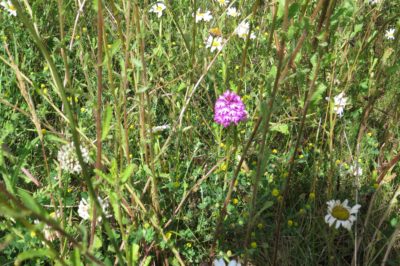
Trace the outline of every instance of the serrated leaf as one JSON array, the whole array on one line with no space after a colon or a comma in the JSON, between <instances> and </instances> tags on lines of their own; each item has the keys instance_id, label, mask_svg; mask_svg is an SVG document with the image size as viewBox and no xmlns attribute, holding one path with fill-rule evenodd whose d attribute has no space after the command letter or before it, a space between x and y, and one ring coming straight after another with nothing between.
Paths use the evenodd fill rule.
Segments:
<instances>
[{"instance_id":1,"label":"serrated leaf","mask_svg":"<svg viewBox=\"0 0 400 266\"><path fill-rule=\"evenodd\" d=\"M105 174L101 171L97 169L94 169L95 174L97 175L108 182L110 185L114 185L115 182L114 181L113 177Z\"/></svg>"},{"instance_id":2,"label":"serrated leaf","mask_svg":"<svg viewBox=\"0 0 400 266\"><path fill-rule=\"evenodd\" d=\"M132 243L131 251L132 265L136 265L139 260L139 250L140 246L138 244L134 243L133 245Z\"/></svg>"},{"instance_id":3,"label":"serrated leaf","mask_svg":"<svg viewBox=\"0 0 400 266\"><path fill-rule=\"evenodd\" d=\"M102 124L103 126L102 131L102 135L101 139L104 140L107 136L110 130L111 121L112 117L112 108L111 106L107 106L105 111L105 115L104 115Z\"/></svg>"},{"instance_id":4,"label":"serrated leaf","mask_svg":"<svg viewBox=\"0 0 400 266\"><path fill-rule=\"evenodd\" d=\"M132 174L135 168L135 165L134 164L130 164L124 171L121 175L121 183L123 184L127 182L129 178Z\"/></svg>"}]
</instances>

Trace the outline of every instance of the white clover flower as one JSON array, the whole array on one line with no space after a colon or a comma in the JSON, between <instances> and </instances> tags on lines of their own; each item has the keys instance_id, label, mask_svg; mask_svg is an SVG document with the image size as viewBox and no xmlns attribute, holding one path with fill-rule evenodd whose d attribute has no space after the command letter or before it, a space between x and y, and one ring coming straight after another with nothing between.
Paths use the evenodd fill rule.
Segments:
<instances>
[{"instance_id":1,"label":"white clover flower","mask_svg":"<svg viewBox=\"0 0 400 266\"><path fill-rule=\"evenodd\" d=\"M334 108L333 108L335 113L340 117L342 117L344 112L345 107L347 103L347 99L349 98L345 97L345 96L344 92L341 92L341 93L334 97ZM329 100L328 96L326 99L327 100Z\"/></svg>"},{"instance_id":2,"label":"white clover flower","mask_svg":"<svg viewBox=\"0 0 400 266\"><path fill-rule=\"evenodd\" d=\"M221 51L223 47L224 39L221 37L214 37L210 35L207 40L206 43L206 48L210 48L211 52L215 51L216 49L220 51Z\"/></svg>"},{"instance_id":3,"label":"white clover flower","mask_svg":"<svg viewBox=\"0 0 400 266\"><path fill-rule=\"evenodd\" d=\"M221 6L227 6L229 4L229 0L216 0L219 4Z\"/></svg>"},{"instance_id":4,"label":"white clover flower","mask_svg":"<svg viewBox=\"0 0 400 266\"><path fill-rule=\"evenodd\" d=\"M152 128L152 133L157 133L163 131L168 130L170 129L170 125L166 124L167 125L156 126Z\"/></svg>"},{"instance_id":5,"label":"white clover flower","mask_svg":"<svg viewBox=\"0 0 400 266\"><path fill-rule=\"evenodd\" d=\"M90 206L87 200L83 198L82 198L79 204L78 210L78 214L82 219L87 220L90 218L89 209L90 211Z\"/></svg>"},{"instance_id":6,"label":"white clover flower","mask_svg":"<svg viewBox=\"0 0 400 266\"><path fill-rule=\"evenodd\" d=\"M203 20L203 21L207 22L211 20L214 17L211 14L211 12L207 10L205 12L201 12L201 9L199 8L196 13L196 17L195 19L196 23L198 23Z\"/></svg>"},{"instance_id":7,"label":"white clover flower","mask_svg":"<svg viewBox=\"0 0 400 266\"><path fill-rule=\"evenodd\" d=\"M218 259L220 260L215 259L213 262L213 266L226 266L225 261L224 262L223 258ZM241 266L241 264L235 260L231 260L228 265L229 266Z\"/></svg>"},{"instance_id":8,"label":"white clover flower","mask_svg":"<svg viewBox=\"0 0 400 266\"><path fill-rule=\"evenodd\" d=\"M356 221L357 217L356 218L359 208L360 210L361 205L357 204L351 208L348 205L348 201L349 200L345 199L342 204L340 200L331 200L327 202L328 208L328 213L325 217L325 222L329 224L329 226L331 226L336 222L335 228L337 229L341 226L342 226L348 230L351 230L352 224L353 226L354 221Z\"/></svg>"},{"instance_id":9,"label":"white clover flower","mask_svg":"<svg viewBox=\"0 0 400 266\"><path fill-rule=\"evenodd\" d=\"M245 21L242 21L235 30L234 33L240 37L240 38L245 39L246 39L250 29L250 25L249 22ZM251 33L250 35L250 39L255 39L256 37L254 33Z\"/></svg>"},{"instance_id":10,"label":"white clover flower","mask_svg":"<svg viewBox=\"0 0 400 266\"><path fill-rule=\"evenodd\" d=\"M395 38L394 33L395 35L395 28L391 28L387 30L386 29L385 36L388 40L394 40Z\"/></svg>"},{"instance_id":11,"label":"white clover flower","mask_svg":"<svg viewBox=\"0 0 400 266\"><path fill-rule=\"evenodd\" d=\"M227 15L233 17L238 17L240 14L241 13L237 11L236 7L229 7L227 10Z\"/></svg>"},{"instance_id":12,"label":"white clover flower","mask_svg":"<svg viewBox=\"0 0 400 266\"><path fill-rule=\"evenodd\" d=\"M90 218L91 211L90 204L86 199L82 198L79 204L78 210L78 214L82 219L87 220ZM109 217L108 213L108 209L109 205L108 201L105 201L99 197L97 198L99 202L99 203L102 208L103 213L107 216L105 217ZM101 222L102 218L101 216L98 216L97 219L98 222Z\"/></svg>"},{"instance_id":13,"label":"white clover flower","mask_svg":"<svg viewBox=\"0 0 400 266\"><path fill-rule=\"evenodd\" d=\"M357 164L350 166L349 172L354 176L362 176L363 172L362 168Z\"/></svg>"},{"instance_id":14,"label":"white clover flower","mask_svg":"<svg viewBox=\"0 0 400 266\"><path fill-rule=\"evenodd\" d=\"M57 158L60 164L61 169L62 169L70 173L74 173L77 174L81 173L82 169L82 168L78 160L75 147L73 143L70 143L63 146L62 146L58 153ZM84 162L87 163L89 162L89 150L82 146L80 148Z\"/></svg>"},{"instance_id":15,"label":"white clover flower","mask_svg":"<svg viewBox=\"0 0 400 266\"><path fill-rule=\"evenodd\" d=\"M165 4L161 2L154 4L149 11L150 12L156 13L158 18L160 18L163 14L163 12L166 8Z\"/></svg>"},{"instance_id":16,"label":"white clover flower","mask_svg":"<svg viewBox=\"0 0 400 266\"><path fill-rule=\"evenodd\" d=\"M10 0L6 1L2 1L0 4L0 5L4 7L4 9L10 13L10 15L15 16L17 15L17 12L15 7Z\"/></svg>"}]
</instances>

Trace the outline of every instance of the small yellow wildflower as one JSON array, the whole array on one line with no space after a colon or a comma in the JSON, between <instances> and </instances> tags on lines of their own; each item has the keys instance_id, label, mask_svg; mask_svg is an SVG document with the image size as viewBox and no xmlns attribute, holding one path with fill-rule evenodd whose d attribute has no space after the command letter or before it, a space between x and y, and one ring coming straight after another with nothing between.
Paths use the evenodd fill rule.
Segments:
<instances>
[{"instance_id":1,"label":"small yellow wildflower","mask_svg":"<svg viewBox=\"0 0 400 266\"><path fill-rule=\"evenodd\" d=\"M274 197L278 197L280 193L280 191L279 190L275 188L274 190L273 188L272 194Z\"/></svg>"},{"instance_id":2,"label":"small yellow wildflower","mask_svg":"<svg viewBox=\"0 0 400 266\"><path fill-rule=\"evenodd\" d=\"M165 235L168 240L171 238L172 234L171 230L170 232L169 230Z\"/></svg>"},{"instance_id":3,"label":"small yellow wildflower","mask_svg":"<svg viewBox=\"0 0 400 266\"><path fill-rule=\"evenodd\" d=\"M86 112L86 109L83 107L81 107L80 110L82 113Z\"/></svg>"},{"instance_id":4,"label":"small yellow wildflower","mask_svg":"<svg viewBox=\"0 0 400 266\"><path fill-rule=\"evenodd\" d=\"M184 245L188 248L191 248L192 247L192 243L188 242Z\"/></svg>"},{"instance_id":5,"label":"small yellow wildflower","mask_svg":"<svg viewBox=\"0 0 400 266\"><path fill-rule=\"evenodd\" d=\"M68 193L70 193L74 190L73 189L72 187L68 187L67 190Z\"/></svg>"},{"instance_id":6,"label":"small yellow wildflower","mask_svg":"<svg viewBox=\"0 0 400 266\"><path fill-rule=\"evenodd\" d=\"M251 241L251 248L256 249L257 248L257 244L254 240L252 243Z\"/></svg>"},{"instance_id":7,"label":"small yellow wildflower","mask_svg":"<svg viewBox=\"0 0 400 266\"><path fill-rule=\"evenodd\" d=\"M305 213L305 211L302 207L299 211L300 216L301 215L304 215Z\"/></svg>"},{"instance_id":8,"label":"small yellow wildflower","mask_svg":"<svg viewBox=\"0 0 400 266\"><path fill-rule=\"evenodd\" d=\"M224 163L220 166L220 170L222 171L226 171L227 169L227 165L228 164Z\"/></svg>"},{"instance_id":9,"label":"small yellow wildflower","mask_svg":"<svg viewBox=\"0 0 400 266\"><path fill-rule=\"evenodd\" d=\"M36 232L35 231L31 231L30 234L31 237L34 238L36 237Z\"/></svg>"},{"instance_id":10,"label":"small yellow wildflower","mask_svg":"<svg viewBox=\"0 0 400 266\"><path fill-rule=\"evenodd\" d=\"M258 223L257 227L260 229L263 229L264 225L262 223Z\"/></svg>"},{"instance_id":11,"label":"small yellow wildflower","mask_svg":"<svg viewBox=\"0 0 400 266\"><path fill-rule=\"evenodd\" d=\"M313 201L315 198L315 193L313 192L312 191L309 195L309 199Z\"/></svg>"},{"instance_id":12,"label":"small yellow wildflower","mask_svg":"<svg viewBox=\"0 0 400 266\"><path fill-rule=\"evenodd\" d=\"M76 35L75 38L77 40L81 39L80 38L80 35Z\"/></svg>"},{"instance_id":13,"label":"small yellow wildflower","mask_svg":"<svg viewBox=\"0 0 400 266\"><path fill-rule=\"evenodd\" d=\"M41 132L43 135L47 133L47 131L44 127L42 130L41 128Z\"/></svg>"},{"instance_id":14,"label":"small yellow wildflower","mask_svg":"<svg viewBox=\"0 0 400 266\"><path fill-rule=\"evenodd\" d=\"M302 154L300 155L299 156L300 159L304 158L304 155Z\"/></svg>"},{"instance_id":15,"label":"small yellow wildflower","mask_svg":"<svg viewBox=\"0 0 400 266\"><path fill-rule=\"evenodd\" d=\"M47 87L46 89L45 87L42 92L43 92L44 95L47 95L48 91Z\"/></svg>"},{"instance_id":16,"label":"small yellow wildflower","mask_svg":"<svg viewBox=\"0 0 400 266\"><path fill-rule=\"evenodd\" d=\"M225 145L222 141L219 146L222 148L226 147L225 146Z\"/></svg>"},{"instance_id":17,"label":"small yellow wildflower","mask_svg":"<svg viewBox=\"0 0 400 266\"><path fill-rule=\"evenodd\" d=\"M273 154L277 154L278 153L277 149L273 149L272 152Z\"/></svg>"},{"instance_id":18,"label":"small yellow wildflower","mask_svg":"<svg viewBox=\"0 0 400 266\"><path fill-rule=\"evenodd\" d=\"M46 87L45 84L41 84L40 86L42 89Z\"/></svg>"},{"instance_id":19,"label":"small yellow wildflower","mask_svg":"<svg viewBox=\"0 0 400 266\"><path fill-rule=\"evenodd\" d=\"M87 28L85 27L83 27L82 30L83 33L86 33L87 32Z\"/></svg>"},{"instance_id":20,"label":"small yellow wildflower","mask_svg":"<svg viewBox=\"0 0 400 266\"><path fill-rule=\"evenodd\" d=\"M292 227L294 223L292 219L291 221L290 218L287 223L289 227Z\"/></svg>"},{"instance_id":21,"label":"small yellow wildflower","mask_svg":"<svg viewBox=\"0 0 400 266\"><path fill-rule=\"evenodd\" d=\"M370 138L372 136L372 132L368 132L367 134Z\"/></svg>"},{"instance_id":22,"label":"small yellow wildflower","mask_svg":"<svg viewBox=\"0 0 400 266\"><path fill-rule=\"evenodd\" d=\"M240 66L238 65L236 65L235 68L237 70L239 70Z\"/></svg>"},{"instance_id":23,"label":"small yellow wildflower","mask_svg":"<svg viewBox=\"0 0 400 266\"><path fill-rule=\"evenodd\" d=\"M231 250L228 250L226 253L227 256L230 257L233 255Z\"/></svg>"},{"instance_id":24,"label":"small yellow wildflower","mask_svg":"<svg viewBox=\"0 0 400 266\"><path fill-rule=\"evenodd\" d=\"M233 201L232 201L234 205L237 205L239 202L240 201L236 198L234 198Z\"/></svg>"},{"instance_id":25,"label":"small yellow wildflower","mask_svg":"<svg viewBox=\"0 0 400 266\"><path fill-rule=\"evenodd\" d=\"M111 49L112 47L111 43L110 45L109 43L107 46L108 49Z\"/></svg>"},{"instance_id":26,"label":"small yellow wildflower","mask_svg":"<svg viewBox=\"0 0 400 266\"><path fill-rule=\"evenodd\" d=\"M145 223L144 226L145 229L147 229L151 226L150 225L149 223Z\"/></svg>"},{"instance_id":27,"label":"small yellow wildflower","mask_svg":"<svg viewBox=\"0 0 400 266\"><path fill-rule=\"evenodd\" d=\"M341 162L341 160L337 159L335 162L336 165L339 165Z\"/></svg>"},{"instance_id":28,"label":"small yellow wildflower","mask_svg":"<svg viewBox=\"0 0 400 266\"><path fill-rule=\"evenodd\" d=\"M129 158L132 159L133 158L133 154L129 154Z\"/></svg>"},{"instance_id":29,"label":"small yellow wildflower","mask_svg":"<svg viewBox=\"0 0 400 266\"><path fill-rule=\"evenodd\" d=\"M379 187L379 183L374 183L373 187L374 189L378 189Z\"/></svg>"}]
</instances>

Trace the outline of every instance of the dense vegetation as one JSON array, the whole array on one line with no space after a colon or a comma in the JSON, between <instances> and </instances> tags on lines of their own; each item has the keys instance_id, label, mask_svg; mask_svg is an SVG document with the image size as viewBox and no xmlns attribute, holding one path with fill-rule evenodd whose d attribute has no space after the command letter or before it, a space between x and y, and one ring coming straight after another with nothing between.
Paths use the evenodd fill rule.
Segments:
<instances>
[{"instance_id":1,"label":"dense vegetation","mask_svg":"<svg viewBox=\"0 0 400 266\"><path fill-rule=\"evenodd\" d=\"M0 15L0 174L0 265L240 265L400 265L400 212L399 197L400 123L399 56L400 2L385 0L275 0L176 0L172 1L128 0L33 0L2 0Z\"/></svg>"}]
</instances>

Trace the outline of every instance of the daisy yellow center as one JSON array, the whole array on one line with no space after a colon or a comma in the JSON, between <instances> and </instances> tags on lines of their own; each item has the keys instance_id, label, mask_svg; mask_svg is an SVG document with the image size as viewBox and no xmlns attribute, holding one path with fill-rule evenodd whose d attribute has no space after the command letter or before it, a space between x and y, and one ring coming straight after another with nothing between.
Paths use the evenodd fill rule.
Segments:
<instances>
[{"instance_id":1,"label":"daisy yellow center","mask_svg":"<svg viewBox=\"0 0 400 266\"><path fill-rule=\"evenodd\" d=\"M332 216L339 220L344 220L342 221L348 220L349 216L350 218L350 214L348 210L349 209L347 209L340 205L336 206L332 209Z\"/></svg>"},{"instance_id":2,"label":"daisy yellow center","mask_svg":"<svg viewBox=\"0 0 400 266\"><path fill-rule=\"evenodd\" d=\"M12 11L16 11L16 9L14 5L10 4L8 5L8 9Z\"/></svg>"},{"instance_id":3,"label":"daisy yellow center","mask_svg":"<svg viewBox=\"0 0 400 266\"><path fill-rule=\"evenodd\" d=\"M156 8L157 12L161 12L163 10L161 6L157 6Z\"/></svg>"},{"instance_id":4,"label":"daisy yellow center","mask_svg":"<svg viewBox=\"0 0 400 266\"><path fill-rule=\"evenodd\" d=\"M212 46L215 47L219 47L220 46L220 42L215 40L212 42Z\"/></svg>"}]
</instances>

